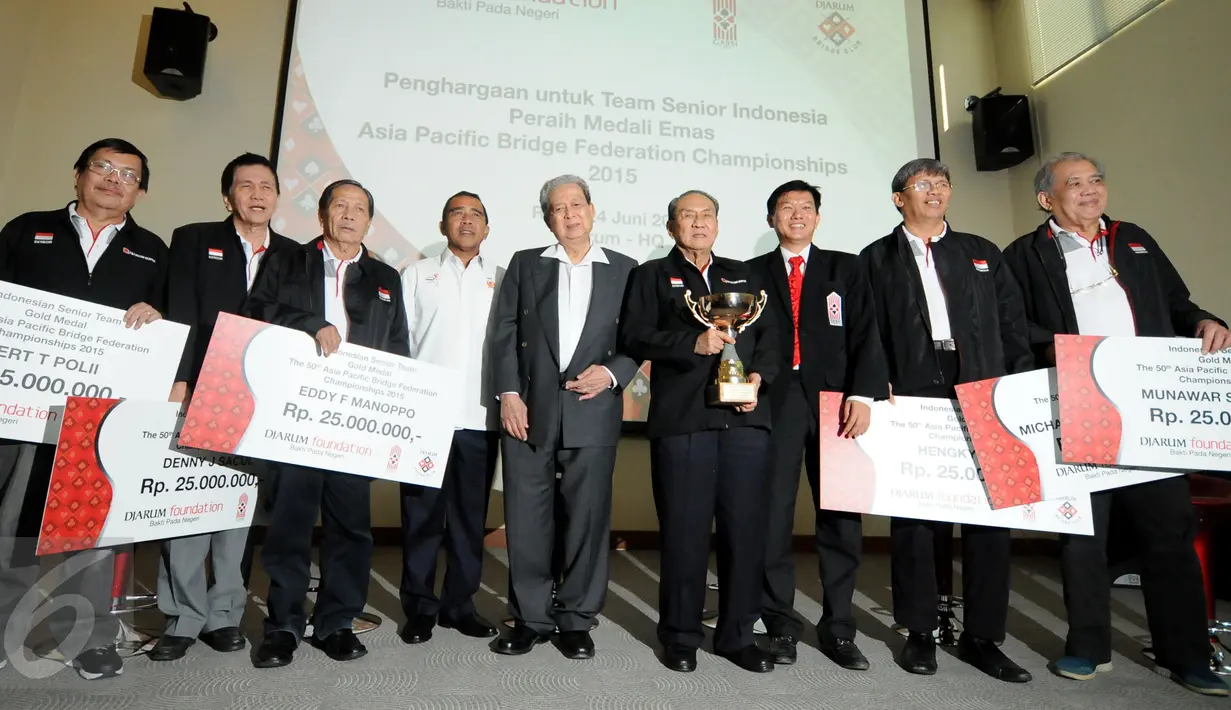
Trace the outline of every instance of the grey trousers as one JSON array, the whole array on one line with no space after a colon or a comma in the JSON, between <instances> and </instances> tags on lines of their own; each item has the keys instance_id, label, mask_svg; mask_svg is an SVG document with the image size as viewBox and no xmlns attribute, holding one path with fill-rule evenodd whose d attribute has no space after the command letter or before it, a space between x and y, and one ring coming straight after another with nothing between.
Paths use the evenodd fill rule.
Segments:
<instances>
[{"instance_id":1,"label":"grey trousers","mask_svg":"<svg viewBox=\"0 0 1231 710\"><path fill-rule=\"evenodd\" d=\"M159 610L167 617L166 634L194 639L201 633L239 625L246 606L247 597L241 565L250 528L244 527L214 533L166 540L163 545L157 585ZM209 586L206 566L207 556L212 562L213 584Z\"/></svg>"},{"instance_id":2,"label":"grey trousers","mask_svg":"<svg viewBox=\"0 0 1231 710\"><path fill-rule=\"evenodd\" d=\"M35 464L52 464L54 448L30 444L0 445L0 629L6 637L3 649L6 655L18 652L32 625L36 625L45 614L35 611L45 605L38 591L23 600L37 585L43 587L50 599L74 600L74 605L56 611L47 617L47 627L61 654L72 659L84 651L114 644L119 632L119 622L110 612L112 582L114 577L113 556L109 549L88 550L50 557L58 566L42 578L40 559L35 555L37 538L17 536L18 522L23 505L42 505L47 491L27 490ZM21 624L24 628L9 632L10 624Z\"/></svg>"},{"instance_id":3,"label":"grey trousers","mask_svg":"<svg viewBox=\"0 0 1231 710\"><path fill-rule=\"evenodd\" d=\"M516 622L544 635L559 631L589 631L592 619L602 611L608 586L612 482L617 447L560 448L554 445L536 447L506 435L502 436L504 499L510 578L509 608ZM562 517L565 522L562 579L555 598L559 608L553 608L552 596L557 490L564 509Z\"/></svg>"}]
</instances>

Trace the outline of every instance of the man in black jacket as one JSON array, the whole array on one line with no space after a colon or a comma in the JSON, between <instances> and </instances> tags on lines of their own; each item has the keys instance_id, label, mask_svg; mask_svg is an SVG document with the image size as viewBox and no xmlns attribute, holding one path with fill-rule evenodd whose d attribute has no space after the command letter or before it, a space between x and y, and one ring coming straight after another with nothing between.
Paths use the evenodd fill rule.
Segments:
<instances>
[{"instance_id":1,"label":"man in black jacket","mask_svg":"<svg viewBox=\"0 0 1231 710\"><path fill-rule=\"evenodd\" d=\"M713 256L712 247L718 233L718 202L703 191L689 191L668 203L667 226L678 246L665 257L643 263L631 275L621 319L621 344L636 361L651 360L651 401L647 424L651 445L651 474L662 539L658 636L665 649L661 660L670 669L683 672L696 670L696 651L703 639L702 617L711 529L716 517L720 600L714 650L748 671L772 672L773 659L755 645L752 628L760 614L767 511L770 409L757 403L761 392L772 383L779 366L773 313L767 309L733 341L725 332L703 326L690 311L686 300L724 292L748 294L763 302L767 295L758 271L746 264ZM737 404L711 403L706 389L715 381L720 351L733 342L754 391L752 401Z\"/></svg>"},{"instance_id":2,"label":"man in black jacket","mask_svg":"<svg viewBox=\"0 0 1231 710\"><path fill-rule=\"evenodd\" d=\"M1034 180L1038 204L1050 215L1034 232L1020 237L1004 251L1004 262L1022 286L1030 338L1040 368L1055 365L1054 334L1201 338L1203 353L1226 349L1231 343L1225 323L1193 303L1184 282L1154 238L1136 224L1114 220L1104 214L1108 195L1103 170L1097 160L1075 153L1063 153L1045 163ZM1178 477L1091 494L1094 536L1062 535L1062 566L1069 627L1065 655L1053 664L1054 673L1082 681L1111 668L1110 583L1106 553L1111 507L1117 501L1134 526L1141 545L1142 583L1157 662L1185 687L1202 694L1228 695L1227 683L1210 671L1202 573L1193 543L1197 525L1186 478Z\"/></svg>"},{"instance_id":3,"label":"man in black jacket","mask_svg":"<svg viewBox=\"0 0 1231 710\"><path fill-rule=\"evenodd\" d=\"M749 262L763 283L770 284L768 305L779 325L779 373L768 393L773 422L769 525L761 617L766 626L775 663L794 664L802 625L794 612L795 580L792 539L801 465L805 463L814 506L819 499L819 392L832 390L847 395L842 412L842 435L854 438L868 430L872 400L888 398L888 378L867 277L855 255L818 248L811 243L819 220L820 190L797 179L777 187L767 201L767 220L778 236L779 248ZM862 547L862 519L860 514L816 509L815 532L824 597L822 617L816 627L822 652L839 665L850 670L866 670L869 662L854 643L853 596Z\"/></svg>"},{"instance_id":4,"label":"man in black jacket","mask_svg":"<svg viewBox=\"0 0 1231 710\"><path fill-rule=\"evenodd\" d=\"M128 327L138 327L161 317L167 278L167 246L158 236L138 226L129 211L148 189L150 173L146 156L128 141L112 138L98 141L84 149L74 165L76 200L57 210L22 214L0 230L0 280L127 311L123 319ZM5 627L19 600L39 579L39 560L33 555L56 451L55 445L15 444L20 454L3 458L13 463L9 470L0 471L3 504L0 516L0 537L16 538L10 559L0 559L0 629ZM113 556L108 548L80 552L98 559L60 585L56 593L83 596L93 609L93 627L82 649L61 648L83 679L118 676L124 668L114 644L120 627L110 612L110 593L113 577ZM78 622L73 612L52 614L49 631L62 644Z\"/></svg>"},{"instance_id":5,"label":"man in black jacket","mask_svg":"<svg viewBox=\"0 0 1231 710\"><path fill-rule=\"evenodd\" d=\"M367 650L352 632L352 622L365 606L369 582L372 545L369 478L307 467L283 465L278 475L261 562L270 579L265 637L253 663L258 667L278 667L290 664L307 622L303 607L310 579L312 533L319 512L323 523L321 553L321 581L313 614L313 643L338 662L363 657ZM268 258L243 310L251 317L313 335L323 356L329 357L344 342L408 357L409 343L400 279L395 269L371 256L362 243L375 210L372 194L354 180L340 180L324 188L317 212L324 234L301 248L286 248Z\"/></svg>"},{"instance_id":6,"label":"man in black jacket","mask_svg":"<svg viewBox=\"0 0 1231 710\"><path fill-rule=\"evenodd\" d=\"M860 253L872 285L880 334L887 357L892 394L909 396L955 398L955 385L1029 370L1032 364L1020 290L1003 264L998 247L982 237L950 230L944 217L952 188L947 167L935 159L916 159L903 166L892 180L892 199L905 220L891 234L870 244ZM959 641L959 657L993 677L1010 682L1028 682L1032 676L1005 656L997 645L1004 640L1009 597L1010 530L966 524L963 528L963 562L964 630ZM930 675L937 671L934 631L938 623L934 535L951 533L949 524L894 517L891 521L892 594L895 620L910 633L898 661L907 672Z\"/></svg>"},{"instance_id":7,"label":"man in black jacket","mask_svg":"<svg viewBox=\"0 0 1231 710\"><path fill-rule=\"evenodd\" d=\"M223 205L232 216L220 222L192 224L175 229L171 239L167 318L191 326L171 400L185 403L196 382L219 313L239 313L262 264L283 248L299 249L297 243L272 231L269 224L276 209L279 190L278 179L268 159L248 152L232 160L223 170L221 184ZM244 527L207 534L165 540L158 579L158 606L168 620L166 631L148 655L152 661L171 661L182 657L198 637L219 653L244 649L245 641L239 627L247 599L242 568L249 528ZM205 561L212 553L213 586L208 584Z\"/></svg>"}]
</instances>

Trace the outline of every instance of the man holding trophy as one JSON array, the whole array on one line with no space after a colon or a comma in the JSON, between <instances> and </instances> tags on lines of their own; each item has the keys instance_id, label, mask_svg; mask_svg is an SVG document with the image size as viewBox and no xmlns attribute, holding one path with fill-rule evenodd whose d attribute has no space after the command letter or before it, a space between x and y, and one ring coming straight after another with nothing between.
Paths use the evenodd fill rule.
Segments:
<instances>
[{"instance_id":1,"label":"man holding trophy","mask_svg":"<svg viewBox=\"0 0 1231 710\"><path fill-rule=\"evenodd\" d=\"M770 408L758 405L759 393L776 375L778 357L773 316L762 310L767 298L756 272L745 263L713 256L712 248L718 233L718 201L702 191L689 191L669 202L667 227L678 246L665 257L644 263L632 272L621 319L620 346L636 360L652 360L651 381L652 397L648 417L653 487L662 538L658 636L665 649L661 661L670 669L686 673L696 669L696 651L703 639L702 618L712 523L717 516L719 588L719 618L714 642L715 652L751 672L771 672L774 661L754 643L753 626L759 616L765 547L767 489L764 478L769 456Z\"/></svg>"}]
</instances>

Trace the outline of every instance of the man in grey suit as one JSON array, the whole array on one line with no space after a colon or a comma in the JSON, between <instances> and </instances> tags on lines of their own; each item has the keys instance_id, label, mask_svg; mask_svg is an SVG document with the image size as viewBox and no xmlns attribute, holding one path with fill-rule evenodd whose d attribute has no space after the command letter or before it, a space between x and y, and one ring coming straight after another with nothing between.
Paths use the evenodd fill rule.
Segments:
<instances>
[{"instance_id":1,"label":"man in grey suit","mask_svg":"<svg viewBox=\"0 0 1231 710\"><path fill-rule=\"evenodd\" d=\"M591 244L591 231L595 214L588 185L579 176L565 175L547 181L539 193L546 224L558 240L556 245L517 252L511 259L498 298L490 352L501 402L504 497L510 573L510 608L516 626L493 644L493 651L511 656L527 653L558 629L560 651L571 660L594 657L591 622L603 606L607 584L612 478L623 413L621 390L636 374L637 364L617 349L618 316L627 279L636 262L632 258ZM552 559L557 485L564 507L563 577L552 609Z\"/></svg>"}]
</instances>

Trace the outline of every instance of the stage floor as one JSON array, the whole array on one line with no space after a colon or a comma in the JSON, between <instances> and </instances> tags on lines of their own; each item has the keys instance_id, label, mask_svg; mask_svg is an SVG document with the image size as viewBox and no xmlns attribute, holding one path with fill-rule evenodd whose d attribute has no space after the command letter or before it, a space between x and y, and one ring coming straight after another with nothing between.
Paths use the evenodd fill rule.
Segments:
<instances>
[{"instance_id":1,"label":"stage floor","mask_svg":"<svg viewBox=\"0 0 1231 710\"><path fill-rule=\"evenodd\" d=\"M1153 710L1225 706L1227 699L1201 699L1153 671L1141 651L1148 638L1141 595L1136 590L1114 590L1114 670L1082 683L1054 677L1045 664L1062 653L1065 626L1058 567L1050 560L1031 558L1015 562L1006 653L1033 673L1036 680L1024 686L996 682L942 651L936 677L909 676L891 661L903 638L891 629L888 558L878 555L866 556L857 593L859 644L872 663L871 671L860 673L839 669L815 649L816 637L809 633L799 647L799 663L762 675L748 673L709 653L701 653L695 674L669 672L657 662L655 636L658 556L656 552L615 552L612 557L612 574L605 612L594 634L598 655L591 661L567 661L549 644L514 659L493 654L486 643L438 628L431 642L413 648L402 643L395 632L402 619L397 596L401 552L395 548L377 548L367 610L385 619L382 627L361 636L370 651L366 658L340 665L305 644L297 653L293 666L259 671L250 665L250 652L219 654L198 642L180 662L154 663L142 656L129 658L121 678L86 682L67 669L41 681L24 677L11 666L0 671L0 707L10 710L178 708L323 710L335 708L453 710L498 708L579 710L748 708L794 710L876 708L959 710L979 708ZM492 549L486 559L483 590L477 601L481 613L494 621L504 617L508 573L504 549ZM797 555L800 585L796 609L813 622L820 613L815 555ZM244 623L250 639L259 637L265 579L258 570ZM139 581L153 587L155 547L146 545L138 556ZM143 612L136 617L137 627L160 624L157 612Z\"/></svg>"}]
</instances>

